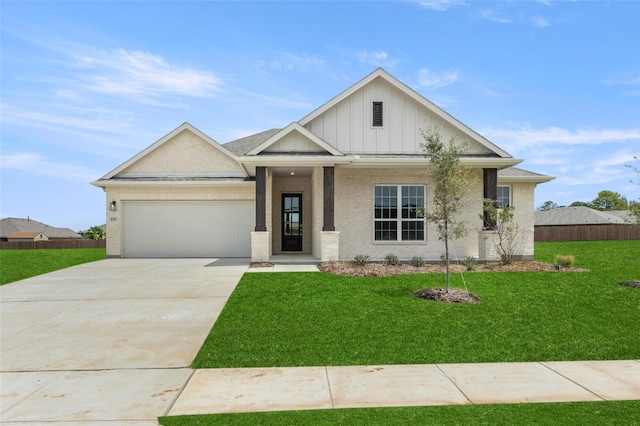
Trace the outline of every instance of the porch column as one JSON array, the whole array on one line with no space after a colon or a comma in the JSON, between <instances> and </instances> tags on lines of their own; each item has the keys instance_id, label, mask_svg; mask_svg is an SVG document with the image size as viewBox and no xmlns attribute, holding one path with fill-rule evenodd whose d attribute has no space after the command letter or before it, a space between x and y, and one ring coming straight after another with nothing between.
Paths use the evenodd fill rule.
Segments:
<instances>
[{"instance_id":1,"label":"porch column","mask_svg":"<svg viewBox=\"0 0 640 426\"><path fill-rule=\"evenodd\" d=\"M255 231L267 231L266 224L266 167L258 166L260 167L256 167L256 197L255 201L256 215L256 222Z\"/></svg>"},{"instance_id":2,"label":"porch column","mask_svg":"<svg viewBox=\"0 0 640 426\"><path fill-rule=\"evenodd\" d=\"M497 168L483 168L483 198L486 199L497 200ZM488 212L484 210L484 229L489 230L495 230L496 226L495 220L493 220Z\"/></svg>"},{"instance_id":3,"label":"porch column","mask_svg":"<svg viewBox=\"0 0 640 426\"><path fill-rule=\"evenodd\" d=\"M323 231L335 231L334 218L334 167L323 167L324 171L323 200Z\"/></svg>"}]
</instances>

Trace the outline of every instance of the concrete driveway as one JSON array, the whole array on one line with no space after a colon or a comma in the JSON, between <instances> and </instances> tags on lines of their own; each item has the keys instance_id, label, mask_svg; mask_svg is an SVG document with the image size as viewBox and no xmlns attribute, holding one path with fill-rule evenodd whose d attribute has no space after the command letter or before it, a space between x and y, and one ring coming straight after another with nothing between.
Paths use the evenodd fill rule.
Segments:
<instances>
[{"instance_id":1,"label":"concrete driveway","mask_svg":"<svg viewBox=\"0 0 640 426\"><path fill-rule=\"evenodd\" d=\"M0 287L0 421L5 424L30 422L34 424L70 422L77 426L99 422L105 424L157 425L157 417L166 414L193 373L189 366L240 278L248 270L249 259L110 259L77 266L6 285Z\"/></svg>"}]
</instances>

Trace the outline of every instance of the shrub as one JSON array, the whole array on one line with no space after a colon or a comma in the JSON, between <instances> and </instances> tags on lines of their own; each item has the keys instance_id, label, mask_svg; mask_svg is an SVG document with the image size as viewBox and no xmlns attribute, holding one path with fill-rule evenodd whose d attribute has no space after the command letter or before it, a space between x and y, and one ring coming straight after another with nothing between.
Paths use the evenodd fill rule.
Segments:
<instances>
[{"instance_id":1,"label":"shrub","mask_svg":"<svg viewBox=\"0 0 640 426\"><path fill-rule=\"evenodd\" d=\"M575 257L571 255L561 255L557 254L559 255L555 255L554 262L556 266L556 268L560 269L563 268L568 268L572 266L575 260Z\"/></svg>"},{"instance_id":2,"label":"shrub","mask_svg":"<svg viewBox=\"0 0 640 426\"><path fill-rule=\"evenodd\" d=\"M477 261L474 257L470 256L464 259L463 263L468 271L474 271L477 265Z\"/></svg>"},{"instance_id":3,"label":"shrub","mask_svg":"<svg viewBox=\"0 0 640 426\"><path fill-rule=\"evenodd\" d=\"M440 256L440 263L442 266L446 265L446 258L444 254ZM449 262L450 264L453 263L453 259L451 258L449 258Z\"/></svg>"},{"instance_id":4,"label":"shrub","mask_svg":"<svg viewBox=\"0 0 640 426\"><path fill-rule=\"evenodd\" d=\"M357 265L362 266L364 266L368 261L370 256L368 255L360 254L355 256L354 261Z\"/></svg>"},{"instance_id":5,"label":"shrub","mask_svg":"<svg viewBox=\"0 0 640 426\"><path fill-rule=\"evenodd\" d=\"M420 267L424 266L426 262L425 261L422 257L418 256L414 256L411 260L411 265L412 265L416 267Z\"/></svg>"},{"instance_id":6,"label":"shrub","mask_svg":"<svg viewBox=\"0 0 640 426\"><path fill-rule=\"evenodd\" d=\"M385 260L388 265L398 265L400 262L398 256L392 253L390 253L386 255Z\"/></svg>"}]
</instances>

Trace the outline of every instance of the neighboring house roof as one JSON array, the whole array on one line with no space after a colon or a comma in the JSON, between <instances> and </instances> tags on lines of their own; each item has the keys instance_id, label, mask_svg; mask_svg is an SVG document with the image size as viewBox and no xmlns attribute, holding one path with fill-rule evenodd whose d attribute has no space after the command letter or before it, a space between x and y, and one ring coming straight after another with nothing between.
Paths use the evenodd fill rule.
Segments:
<instances>
[{"instance_id":1,"label":"neighboring house roof","mask_svg":"<svg viewBox=\"0 0 640 426\"><path fill-rule=\"evenodd\" d=\"M10 235L17 233L42 233L51 239L77 239L81 238L80 234L68 228L58 228L34 220L29 218L5 218L0 221L0 238L8 239Z\"/></svg>"},{"instance_id":2,"label":"neighboring house roof","mask_svg":"<svg viewBox=\"0 0 640 426\"><path fill-rule=\"evenodd\" d=\"M562 225L595 224L627 224L633 222L626 216L630 216L628 211L601 211L582 206L574 206L572 207L565 207L553 209L546 211L538 211L534 212L534 224L537 226Z\"/></svg>"},{"instance_id":3,"label":"neighboring house roof","mask_svg":"<svg viewBox=\"0 0 640 426\"><path fill-rule=\"evenodd\" d=\"M46 237L47 236L43 233L39 232L15 232L7 237L7 238L12 239L33 239L41 234Z\"/></svg>"},{"instance_id":4,"label":"neighboring house roof","mask_svg":"<svg viewBox=\"0 0 640 426\"><path fill-rule=\"evenodd\" d=\"M498 170L498 180L501 181L517 183L541 183L548 182L556 178L549 176L514 167L509 167L504 169Z\"/></svg>"}]
</instances>

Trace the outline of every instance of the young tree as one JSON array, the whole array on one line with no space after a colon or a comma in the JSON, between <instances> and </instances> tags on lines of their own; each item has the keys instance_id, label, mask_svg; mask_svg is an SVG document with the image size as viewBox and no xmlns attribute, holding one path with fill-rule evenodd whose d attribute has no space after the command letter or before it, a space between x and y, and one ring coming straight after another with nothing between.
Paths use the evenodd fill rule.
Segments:
<instances>
[{"instance_id":1,"label":"young tree","mask_svg":"<svg viewBox=\"0 0 640 426\"><path fill-rule=\"evenodd\" d=\"M495 200L484 199L484 210L488 212L490 217L495 224L495 229L496 237L494 244L497 254L500 256L502 264L506 265L513 263L522 245L524 237L523 231L518 222L514 221L514 207L510 206L503 206L500 210L496 206ZM479 216L483 219L483 214Z\"/></svg>"},{"instance_id":2,"label":"young tree","mask_svg":"<svg viewBox=\"0 0 640 426\"><path fill-rule=\"evenodd\" d=\"M447 144L443 143L439 127L433 126L420 131L425 141L421 146L431 161L424 173L432 179L434 196L432 208L424 215L427 220L437 225L439 233L439 239L444 241L445 249L446 281L445 292L449 294L450 267L449 243L451 239L456 239L464 236L468 232L465 221L460 221L456 217L465 205L464 198L475 183L475 179L470 176L470 170L461 164L460 159L467 146L466 142L458 144L455 137L451 138Z\"/></svg>"}]
</instances>

